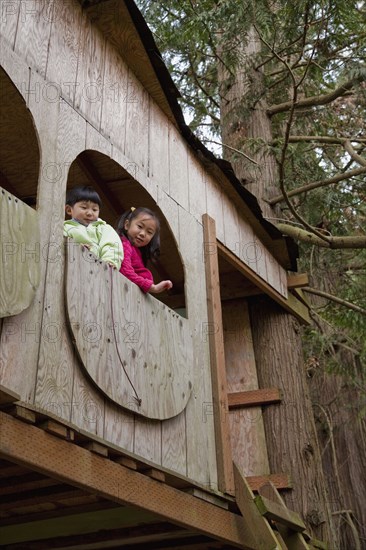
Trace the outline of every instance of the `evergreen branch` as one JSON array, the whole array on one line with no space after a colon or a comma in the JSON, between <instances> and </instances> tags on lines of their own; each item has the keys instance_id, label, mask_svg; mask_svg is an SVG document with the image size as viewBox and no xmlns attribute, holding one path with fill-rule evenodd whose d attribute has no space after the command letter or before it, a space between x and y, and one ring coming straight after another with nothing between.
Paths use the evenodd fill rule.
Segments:
<instances>
[{"instance_id":1,"label":"evergreen branch","mask_svg":"<svg viewBox=\"0 0 366 550\"><path fill-rule=\"evenodd\" d=\"M287 61L279 56L278 54L261 35L255 24L254 27L259 36L260 40L265 44L279 61L287 68L293 84L293 98L290 104L289 115L286 124L284 143L281 153L281 158L279 164L279 183L282 195L290 211L297 220L311 233L317 236L318 240L322 240L328 243L328 237L309 224L297 211L290 200L285 187L285 161L289 142L289 138L295 111L295 109L297 102L298 88L305 77L309 68L313 56L310 57L308 65L299 83L297 83L293 72Z\"/></svg>"},{"instance_id":2,"label":"evergreen branch","mask_svg":"<svg viewBox=\"0 0 366 550\"><path fill-rule=\"evenodd\" d=\"M302 290L308 293L316 295L322 297L353 310L362 314L366 316L366 309L363 308L357 305L347 301L325 292L311 287L303 287Z\"/></svg>"},{"instance_id":3,"label":"evergreen branch","mask_svg":"<svg viewBox=\"0 0 366 550\"><path fill-rule=\"evenodd\" d=\"M361 174L366 173L366 167L362 167L339 174L329 179L316 181L292 190L286 193L286 197L292 197L298 195L317 188L337 183L344 180L357 176ZM285 200L285 195L283 194L268 200L268 203L273 206L275 204L284 200Z\"/></svg>"},{"instance_id":4,"label":"evergreen branch","mask_svg":"<svg viewBox=\"0 0 366 550\"><path fill-rule=\"evenodd\" d=\"M276 224L277 229L284 234L302 242L308 243L314 245L325 248L334 249L362 249L366 248L366 236L327 236L326 241L318 237L313 230L307 231L301 228L285 223Z\"/></svg>"},{"instance_id":5,"label":"evergreen branch","mask_svg":"<svg viewBox=\"0 0 366 550\"><path fill-rule=\"evenodd\" d=\"M346 82L331 92L326 94L306 98L296 101L295 106L293 101L288 101L271 107L267 109L267 113L270 117L278 113L291 111L293 104L296 110L309 107L324 105L332 102L339 97L343 96L348 91L352 89L355 84L366 80L366 75L360 75Z\"/></svg>"}]
</instances>

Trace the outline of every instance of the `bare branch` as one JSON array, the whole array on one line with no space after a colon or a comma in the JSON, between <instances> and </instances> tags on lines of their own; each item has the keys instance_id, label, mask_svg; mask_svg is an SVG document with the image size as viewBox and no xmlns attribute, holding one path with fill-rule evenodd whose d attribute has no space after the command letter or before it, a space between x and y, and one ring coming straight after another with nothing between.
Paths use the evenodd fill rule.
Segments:
<instances>
[{"instance_id":1,"label":"bare branch","mask_svg":"<svg viewBox=\"0 0 366 550\"><path fill-rule=\"evenodd\" d=\"M347 236L343 237L337 236L328 236L326 241L320 238L311 231L307 231L301 228L286 224L281 223L275 225L282 233L300 241L325 248L336 249L362 249L366 248L366 236Z\"/></svg>"},{"instance_id":2,"label":"bare branch","mask_svg":"<svg viewBox=\"0 0 366 550\"><path fill-rule=\"evenodd\" d=\"M342 145L348 140L355 143L366 143L366 138L357 138L353 137L347 138L340 137L322 136L310 136L291 135L289 138L289 142L293 143L305 141L303 142L310 142L315 141L320 143L335 144L340 144Z\"/></svg>"},{"instance_id":3,"label":"bare branch","mask_svg":"<svg viewBox=\"0 0 366 550\"><path fill-rule=\"evenodd\" d=\"M210 143L219 145L239 154L246 158L247 160L256 165L258 165L258 162L257 162L253 159L244 153L244 152L237 149L224 143L202 138L202 140L206 143Z\"/></svg>"},{"instance_id":4,"label":"bare branch","mask_svg":"<svg viewBox=\"0 0 366 550\"><path fill-rule=\"evenodd\" d=\"M364 158L358 154L357 153L352 146L350 140L346 140L344 144L344 146L346 150L349 154L353 160L365 167L366 167L366 158Z\"/></svg>"},{"instance_id":5,"label":"bare branch","mask_svg":"<svg viewBox=\"0 0 366 550\"><path fill-rule=\"evenodd\" d=\"M330 294L311 287L303 287L302 290L308 293L320 296L351 309L364 315L366 315L366 309L363 308L352 303L337 297Z\"/></svg>"},{"instance_id":6,"label":"bare branch","mask_svg":"<svg viewBox=\"0 0 366 550\"><path fill-rule=\"evenodd\" d=\"M300 187L287 192L287 197L292 197L311 190L321 187L333 184L357 176L361 174L366 173L366 167L362 167L342 173L335 176L326 180L320 180ZM272 199L268 200L269 205L273 205L286 199L283 194L277 196Z\"/></svg>"},{"instance_id":7,"label":"bare branch","mask_svg":"<svg viewBox=\"0 0 366 550\"><path fill-rule=\"evenodd\" d=\"M269 117L279 113L290 111L294 106L296 110L307 107L323 105L330 103L339 97L345 95L350 90L351 90L356 83L364 81L366 77L362 75L363 76L358 76L346 82L331 92L330 93L306 98L296 101L295 106L291 100L271 107L266 110Z\"/></svg>"}]
</instances>

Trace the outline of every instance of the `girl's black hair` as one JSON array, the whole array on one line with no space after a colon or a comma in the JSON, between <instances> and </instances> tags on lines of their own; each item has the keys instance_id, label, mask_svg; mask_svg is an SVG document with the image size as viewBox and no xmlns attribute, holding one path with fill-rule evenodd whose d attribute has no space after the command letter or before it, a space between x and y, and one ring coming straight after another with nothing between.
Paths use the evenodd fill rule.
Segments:
<instances>
[{"instance_id":1,"label":"girl's black hair","mask_svg":"<svg viewBox=\"0 0 366 550\"><path fill-rule=\"evenodd\" d=\"M138 207L138 208L127 210L120 218L117 225L117 231L119 235L128 238L128 234L125 226L126 220L130 223L141 214L145 214L154 219L156 223L156 232L148 244L148 245L138 248L141 252L144 265L146 266L147 260L156 261L160 254L160 223L159 219L155 213L149 209L144 207Z\"/></svg>"},{"instance_id":2,"label":"girl's black hair","mask_svg":"<svg viewBox=\"0 0 366 550\"><path fill-rule=\"evenodd\" d=\"M97 204L101 207L101 200L99 194L90 186L77 186L67 191L66 198L66 205L70 206L74 206L77 202L84 201L89 201L93 202Z\"/></svg>"}]
</instances>

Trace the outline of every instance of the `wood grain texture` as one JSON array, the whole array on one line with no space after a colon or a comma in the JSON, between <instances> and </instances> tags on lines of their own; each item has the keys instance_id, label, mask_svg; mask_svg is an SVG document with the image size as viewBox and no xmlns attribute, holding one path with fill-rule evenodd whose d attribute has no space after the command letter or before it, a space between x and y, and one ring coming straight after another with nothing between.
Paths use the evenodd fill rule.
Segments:
<instances>
[{"instance_id":1,"label":"wood grain texture","mask_svg":"<svg viewBox=\"0 0 366 550\"><path fill-rule=\"evenodd\" d=\"M128 504L151 512L187 528L195 529L204 534L240 548L258 550L258 545L248 543L248 525L244 518L205 501L194 497L100 456L74 444L53 436L36 427L28 425L0 412L2 435L0 442L0 453L3 458L21 464L92 493L124 505Z\"/></svg>"},{"instance_id":2,"label":"wood grain texture","mask_svg":"<svg viewBox=\"0 0 366 550\"><path fill-rule=\"evenodd\" d=\"M169 123L166 117L159 107L150 100L149 142L149 177L160 187L158 188L168 194L169 194Z\"/></svg>"},{"instance_id":3,"label":"wood grain texture","mask_svg":"<svg viewBox=\"0 0 366 550\"><path fill-rule=\"evenodd\" d=\"M28 206L13 195L0 188L0 234L2 251L1 258L0 289L0 317L16 315L29 307L33 300L40 281L40 244L39 217L36 211Z\"/></svg>"},{"instance_id":4,"label":"wood grain texture","mask_svg":"<svg viewBox=\"0 0 366 550\"><path fill-rule=\"evenodd\" d=\"M104 80L105 44L105 38L94 30L95 29L87 16L84 13L81 20L80 45L78 55L78 59L75 96L75 106L98 130L100 127L100 122L103 96Z\"/></svg>"},{"instance_id":5,"label":"wood grain texture","mask_svg":"<svg viewBox=\"0 0 366 550\"><path fill-rule=\"evenodd\" d=\"M252 538L255 542L255 548L259 550L277 550L278 548L277 542L272 530L267 520L263 518L258 510L254 500L254 496L245 478L242 474L239 467L234 463L234 473L236 492L236 497L237 503Z\"/></svg>"},{"instance_id":6,"label":"wood grain texture","mask_svg":"<svg viewBox=\"0 0 366 550\"><path fill-rule=\"evenodd\" d=\"M113 401L128 410L153 419L160 419L173 417L185 408L191 392L192 346L188 322L151 296L143 294L139 288L117 272L111 271L108 265L98 261L87 251L82 252L81 247L73 247L71 256L67 262L67 304L69 320L78 351L84 366L96 385ZM135 397L142 399L139 407Z\"/></svg>"},{"instance_id":7,"label":"wood grain texture","mask_svg":"<svg viewBox=\"0 0 366 550\"><path fill-rule=\"evenodd\" d=\"M15 0L11 2L0 2L0 33L4 39L11 49L15 48L14 47L15 40L20 8L21 0Z\"/></svg>"},{"instance_id":8,"label":"wood grain texture","mask_svg":"<svg viewBox=\"0 0 366 550\"><path fill-rule=\"evenodd\" d=\"M75 98L77 67L79 52L82 46L81 24L82 16L81 7L77 3L67 2L54 2L53 22L50 40L46 76L48 83L49 89L45 88L45 94L52 98L55 92L51 87L58 88L61 96L73 105Z\"/></svg>"},{"instance_id":9,"label":"wood grain texture","mask_svg":"<svg viewBox=\"0 0 366 550\"><path fill-rule=\"evenodd\" d=\"M54 3L47 0L40 0L36 2L30 2L27 0L21 0L15 44L15 52L25 59L30 66L36 69L44 77L46 73L50 35L53 21L53 15Z\"/></svg>"},{"instance_id":10,"label":"wood grain texture","mask_svg":"<svg viewBox=\"0 0 366 550\"><path fill-rule=\"evenodd\" d=\"M230 393L258 389L258 382L247 302L242 299L237 301L231 301L223 303L222 311L223 319L225 355L228 389ZM269 474L269 468L264 428L263 424L261 407L258 406L243 410L236 409L230 410L231 439L233 458L242 473L246 476Z\"/></svg>"},{"instance_id":11,"label":"wood grain texture","mask_svg":"<svg viewBox=\"0 0 366 550\"><path fill-rule=\"evenodd\" d=\"M126 128L126 116L128 101L128 67L108 41L106 44L106 51L104 71L104 75L101 122L100 128L114 146L124 152L125 148Z\"/></svg>"},{"instance_id":12,"label":"wood grain texture","mask_svg":"<svg viewBox=\"0 0 366 550\"><path fill-rule=\"evenodd\" d=\"M260 405L279 403L282 399L280 390L276 388L269 388L263 389L242 391L238 391L228 394L229 409L242 408Z\"/></svg>"},{"instance_id":13,"label":"wood grain texture","mask_svg":"<svg viewBox=\"0 0 366 550\"><path fill-rule=\"evenodd\" d=\"M192 154L193 153L188 152L188 173L189 195L189 211L198 221L201 226L202 220L202 213L207 212L206 189L207 184L204 169Z\"/></svg>"},{"instance_id":14,"label":"wood grain texture","mask_svg":"<svg viewBox=\"0 0 366 550\"><path fill-rule=\"evenodd\" d=\"M205 251L205 261L207 297L208 322L211 329L208 335L209 340L214 418L216 441L216 452L218 472L218 482L220 490L231 493L234 489L230 435L230 428L228 414L227 387L222 317L220 296L219 277L216 243L215 221L210 217L204 214L203 221L205 243L210 243L210 249Z\"/></svg>"},{"instance_id":15,"label":"wood grain texture","mask_svg":"<svg viewBox=\"0 0 366 550\"><path fill-rule=\"evenodd\" d=\"M188 210L189 206L188 166L187 161L187 146L180 134L173 125L170 125L169 132L169 194L179 205Z\"/></svg>"},{"instance_id":16,"label":"wood grain texture","mask_svg":"<svg viewBox=\"0 0 366 550\"><path fill-rule=\"evenodd\" d=\"M188 317L192 327L194 356L193 381L193 393L185 411L186 423L187 470L189 478L197 480L209 488L218 490L213 408L208 335L210 330L208 321L204 256L204 239L202 225L196 221L192 215L179 206L178 214L179 226L179 247L185 267L186 281L186 302Z\"/></svg>"},{"instance_id":17,"label":"wood grain texture","mask_svg":"<svg viewBox=\"0 0 366 550\"><path fill-rule=\"evenodd\" d=\"M137 165L138 169L147 174L148 170L148 154L149 150L148 146L149 130L149 97L146 91L134 75L129 69L127 89L126 108L126 117L125 153L129 160Z\"/></svg>"}]
</instances>

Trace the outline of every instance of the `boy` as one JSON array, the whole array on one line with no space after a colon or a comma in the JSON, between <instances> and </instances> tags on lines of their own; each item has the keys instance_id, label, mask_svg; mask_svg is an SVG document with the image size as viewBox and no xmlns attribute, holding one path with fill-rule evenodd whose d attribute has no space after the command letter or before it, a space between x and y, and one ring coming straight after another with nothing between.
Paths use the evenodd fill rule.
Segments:
<instances>
[{"instance_id":1,"label":"boy","mask_svg":"<svg viewBox=\"0 0 366 550\"><path fill-rule=\"evenodd\" d=\"M113 228L104 221L99 218L99 213L101 204L101 200L97 192L91 186L79 186L67 191L65 212L73 219L64 222L64 236L68 237L85 246L99 259L108 263L119 270L123 259L123 250L119 236Z\"/></svg>"}]
</instances>

